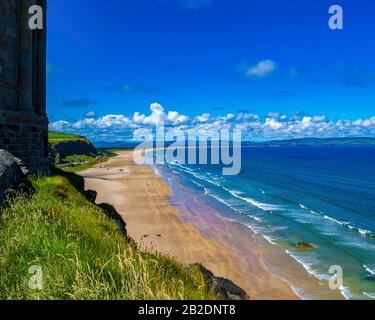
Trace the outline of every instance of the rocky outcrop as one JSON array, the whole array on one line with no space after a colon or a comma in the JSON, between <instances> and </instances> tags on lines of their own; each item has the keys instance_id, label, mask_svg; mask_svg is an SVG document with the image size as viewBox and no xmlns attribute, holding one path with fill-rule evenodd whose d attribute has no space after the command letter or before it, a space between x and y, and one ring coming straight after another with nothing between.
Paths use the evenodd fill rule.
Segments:
<instances>
[{"instance_id":1,"label":"rocky outcrop","mask_svg":"<svg viewBox=\"0 0 375 320\"><path fill-rule=\"evenodd\" d=\"M250 299L246 292L231 281L223 278L217 277L210 271L200 264L198 264L198 267L202 273L211 292L217 295L221 298L225 300L248 300Z\"/></svg>"},{"instance_id":2,"label":"rocky outcrop","mask_svg":"<svg viewBox=\"0 0 375 320\"><path fill-rule=\"evenodd\" d=\"M25 190L31 188L30 184L26 176L27 171L23 168L20 160L8 152L0 149L0 204L3 204L7 198L11 193L16 191L21 188Z\"/></svg>"},{"instance_id":3,"label":"rocky outcrop","mask_svg":"<svg viewBox=\"0 0 375 320\"><path fill-rule=\"evenodd\" d=\"M315 249L315 246L314 245L307 242L300 242L296 244L296 246L298 249L311 250Z\"/></svg>"},{"instance_id":4,"label":"rocky outcrop","mask_svg":"<svg viewBox=\"0 0 375 320\"><path fill-rule=\"evenodd\" d=\"M63 141L56 144L50 144L50 159L55 163L59 163L60 161L68 156L79 155L94 156L98 156L98 152L94 146L90 141L86 140L66 140L68 141Z\"/></svg>"}]
</instances>

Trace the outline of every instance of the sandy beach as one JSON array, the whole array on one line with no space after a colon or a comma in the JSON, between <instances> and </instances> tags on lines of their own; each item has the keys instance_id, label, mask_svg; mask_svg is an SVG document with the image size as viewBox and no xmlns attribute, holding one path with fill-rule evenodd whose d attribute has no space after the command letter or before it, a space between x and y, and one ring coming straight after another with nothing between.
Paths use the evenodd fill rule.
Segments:
<instances>
[{"instance_id":1,"label":"sandy beach","mask_svg":"<svg viewBox=\"0 0 375 320\"><path fill-rule=\"evenodd\" d=\"M201 204L195 199L184 193L183 189L179 189L178 194L173 194L173 190L163 178L155 174L153 168L134 164L132 152L128 151L120 151L116 157L110 159L105 163L81 173L85 180L85 188L97 191L97 203L108 203L115 207L126 223L129 236L133 238L141 248L154 250L173 257L185 264L200 262L217 276L220 276L231 280L247 292L251 299L281 299L286 300L299 299L298 291L290 285L289 281L278 272L284 270L286 274L304 287L308 287L311 298L332 299L340 299L341 295L327 289L314 278L308 276L304 269L298 264L269 245L259 245L259 235L253 234L244 226L227 220L221 217L208 207ZM278 266L270 269L269 265Z\"/></svg>"}]
</instances>

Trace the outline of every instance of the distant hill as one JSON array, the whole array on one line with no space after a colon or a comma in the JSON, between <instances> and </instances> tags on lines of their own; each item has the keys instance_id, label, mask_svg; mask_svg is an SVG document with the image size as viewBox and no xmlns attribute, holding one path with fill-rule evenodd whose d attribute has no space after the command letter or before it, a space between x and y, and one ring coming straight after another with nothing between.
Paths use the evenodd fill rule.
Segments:
<instances>
[{"instance_id":1,"label":"distant hill","mask_svg":"<svg viewBox=\"0 0 375 320\"><path fill-rule=\"evenodd\" d=\"M138 146L140 144L135 142L129 141L118 141L112 142L98 141L94 141L93 144L94 144L96 148L134 148Z\"/></svg>"},{"instance_id":2,"label":"distant hill","mask_svg":"<svg viewBox=\"0 0 375 320\"><path fill-rule=\"evenodd\" d=\"M310 147L333 146L375 146L375 138L365 137L355 137L351 138L313 138L295 139L277 140L261 142L256 142L248 141L243 142L243 146L257 146L288 147ZM98 148L135 148L138 144L134 142L125 141L109 142L98 141L93 144ZM167 143L167 145L171 142Z\"/></svg>"},{"instance_id":3,"label":"distant hill","mask_svg":"<svg viewBox=\"0 0 375 320\"><path fill-rule=\"evenodd\" d=\"M280 147L284 146L297 147L311 147L334 146L375 146L375 138L361 137L356 137L352 138L310 138L298 139L278 140L262 142L253 142L245 143L245 145L260 146L267 146Z\"/></svg>"}]
</instances>

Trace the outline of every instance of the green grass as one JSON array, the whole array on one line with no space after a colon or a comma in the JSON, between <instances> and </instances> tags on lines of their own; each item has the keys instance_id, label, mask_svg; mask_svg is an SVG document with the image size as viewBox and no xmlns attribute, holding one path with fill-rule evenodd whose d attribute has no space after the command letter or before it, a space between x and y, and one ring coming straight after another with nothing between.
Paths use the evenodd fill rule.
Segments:
<instances>
[{"instance_id":1,"label":"green grass","mask_svg":"<svg viewBox=\"0 0 375 320\"><path fill-rule=\"evenodd\" d=\"M111 157L116 155L115 151L122 150L126 149L115 149L101 148L97 150L99 151L100 156L77 155L73 155L66 157L63 159L58 158L54 164L65 171L70 172L78 172L86 170L92 167L97 164L105 162ZM53 146L57 144L72 141L82 141L87 143L91 143L88 139L82 136L75 134L64 133L51 131L48 135L49 139L49 143ZM74 163L76 165L68 165Z\"/></svg>"},{"instance_id":2,"label":"green grass","mask_svg":"<svg viewBox=\"0 0 375 320\"><path fill-rule=\"evenodd\" d=\"M64 160L64 161L69 162L88 162L92 161L96 159L96 157L89 156L85 155L70 155L72 156L67 156Z\"/></svg>"},{"instance_id":3,"label":"green grass","mask_svg":"<svg viewBox=\"0 0 375 320\"><path fill-rule=\"evenodd\" d=\"M67 172L80 172L88 169L98 164L106 162L110 157L116 156L115 149L108 149L102 148L97 150L101 156L97 157L82 155L75 155L69 156L63 159L62 163L61 163L56 166ZM82 163L77 165L69 165L69 163Z\"/></svg>"},{"instance_id":4,"label":"green grass","mask_svg":"<svg viewBox=\"0 0 375 320\"><path fill-rule=\"evenodd\" d=\"M60 143L66 141L82 141L86 142L88 141L85 137L75 134L68 134L59 132L55 132L51 131L48 135L49 143L52 144Z\"/></svg>"},{"instance_id":5,"label":"green grass","mask_svg":"<svg viewBox=\"0 0 375 320\"><path fill-rule=\"evenodd\" d=\"M141 252L120 232L118 226L97 206L89 202L82 194L83 182L82 178L74 174L60 172L56 175L32 181L36 192L29 198L21 195L8 207L1 212L0 227L0 299L153 299L212 299L216 297L208 293L204 279L200 271L195 267L185 267L170 258L147 252ZM29 268L35 265L41 266L43 273L43 290L35 290L28 288L28 282L31 276L28 272Z\"/></svg>"},{"instance_id":6,"label":"green grass","mask_svg":"<svg viewBox=\"0 0 375 320\"><path fill-rule=\"evenodd\" d=\"M95 157L83 155L72 155L74 156L69 156L63 159L62 163L56 166L60 168L67 172L80 172L88 169L92 167L97 164L106 162L107 161L109 157L103 155L98 157ZM80 163L77 165L70 165L73 163Z\"/></svg>"}]
</instances>

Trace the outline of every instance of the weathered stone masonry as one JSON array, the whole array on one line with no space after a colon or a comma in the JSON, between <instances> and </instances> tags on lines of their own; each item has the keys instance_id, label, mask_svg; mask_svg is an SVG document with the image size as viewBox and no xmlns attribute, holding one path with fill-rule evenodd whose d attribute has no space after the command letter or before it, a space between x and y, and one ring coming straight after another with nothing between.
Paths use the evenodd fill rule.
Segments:
<instances>
[{"instance_id":1,"label":"weathered stone masonry","mask_svg":"<svg viewBox=\"0 0 375 320\"><path fill-rule=\"evenodd\" d=\"M49 166L48 155L48 119L46 113L46 29L40 30L32 30L28 28L29 15L28 11L31 5L40 5L46 14L46 0L0 0L0 149L5 149L23 161L26 167L32 172L46 172Z\"/></svg>"}]
</instances>

